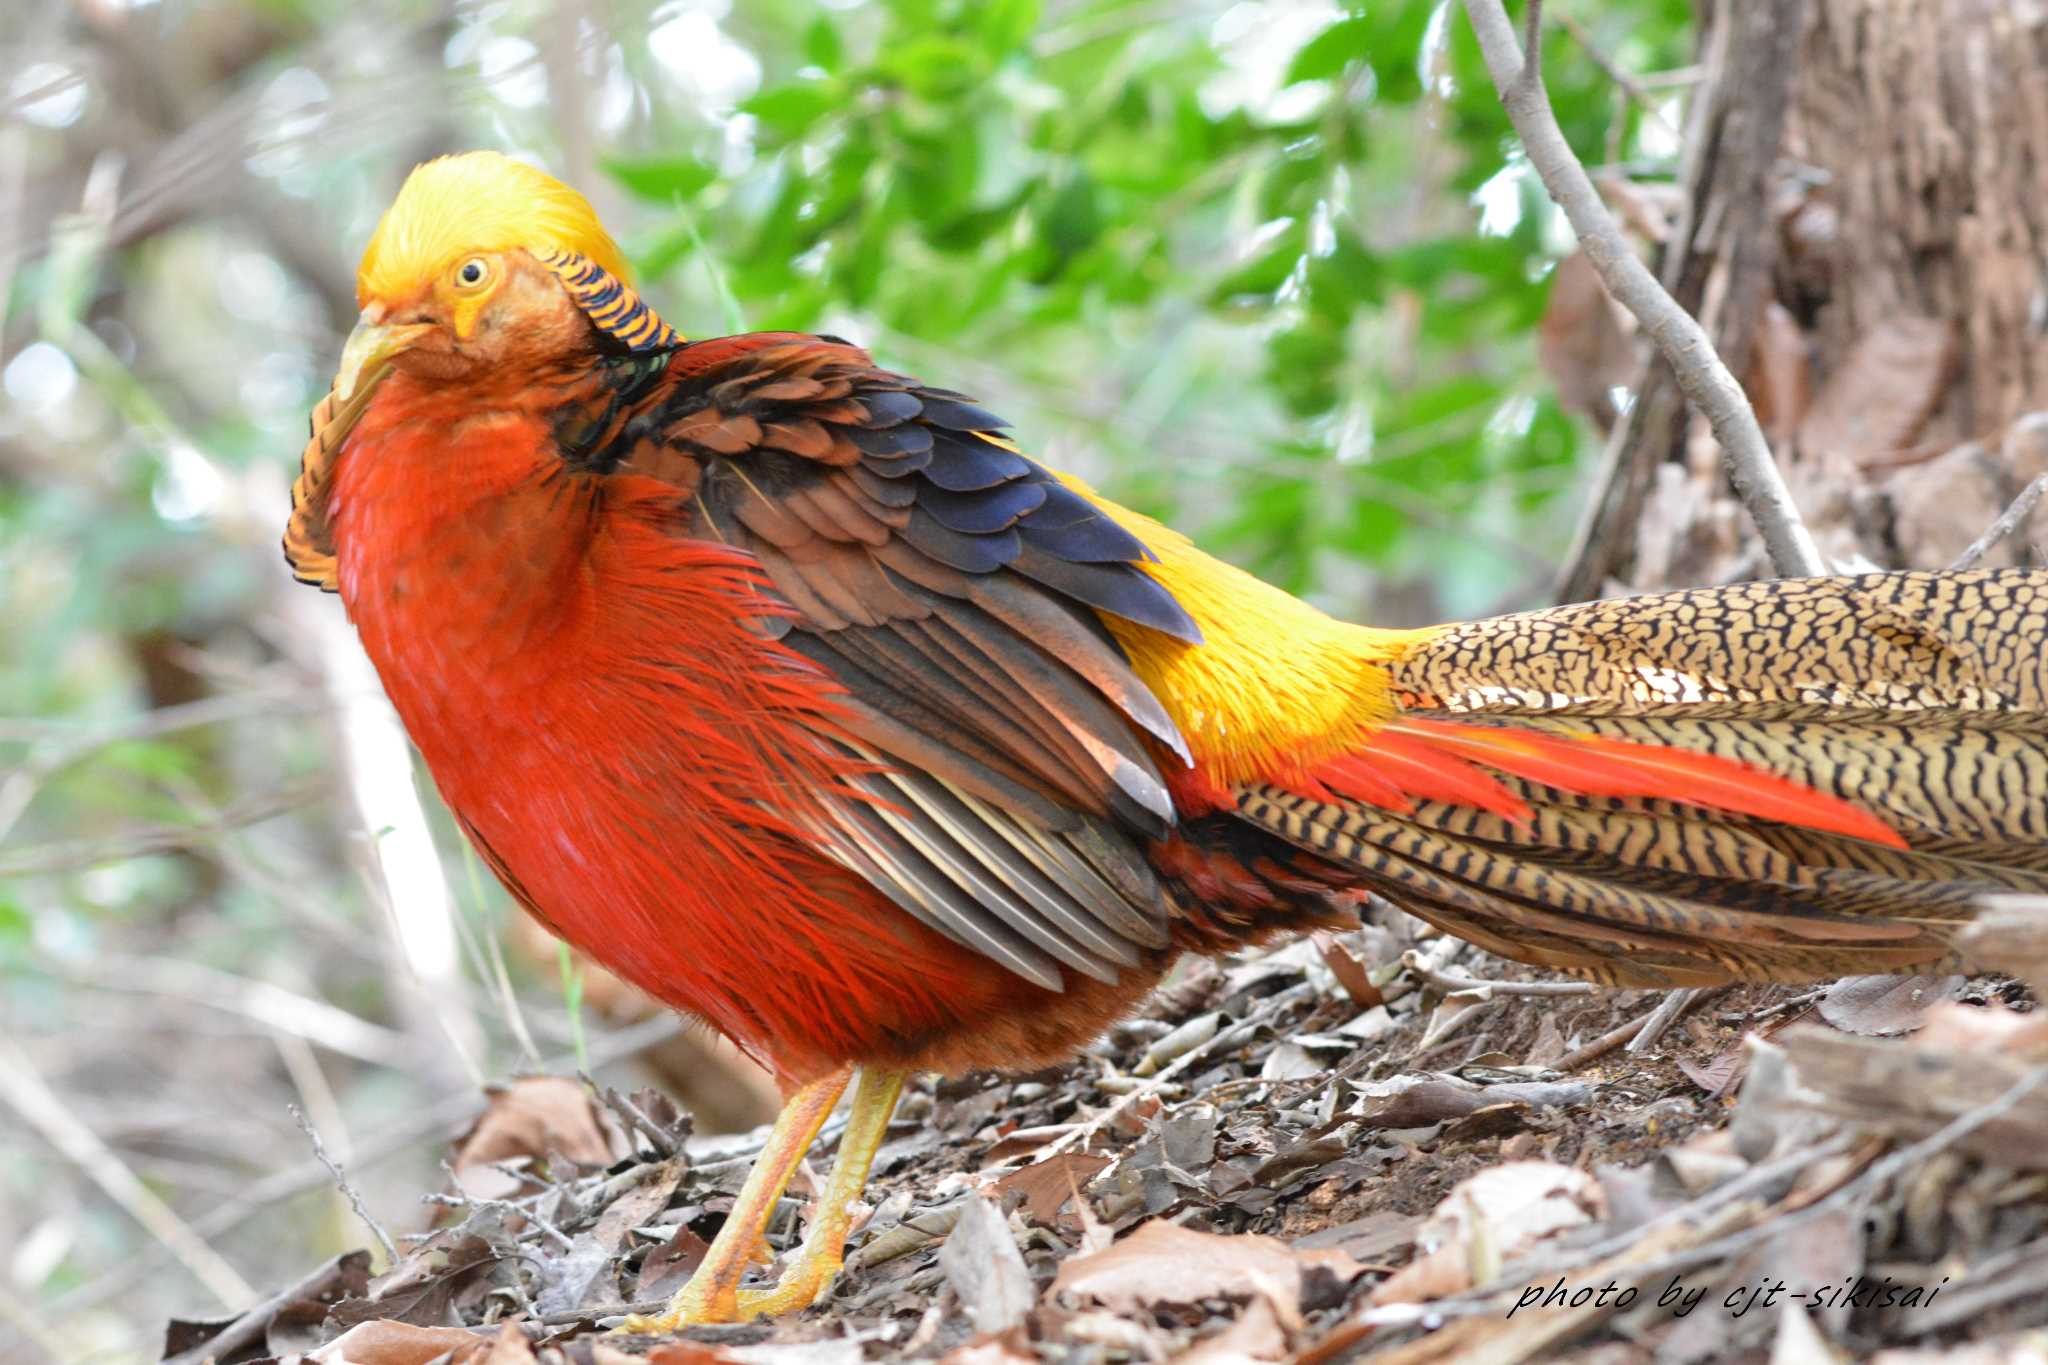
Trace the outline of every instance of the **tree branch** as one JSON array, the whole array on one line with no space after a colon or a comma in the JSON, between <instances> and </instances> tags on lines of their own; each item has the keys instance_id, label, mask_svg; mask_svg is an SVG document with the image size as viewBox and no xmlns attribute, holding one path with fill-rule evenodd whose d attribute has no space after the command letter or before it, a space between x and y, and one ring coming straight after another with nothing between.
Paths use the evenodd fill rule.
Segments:
<instances>
[{"instance_id":1,"label":"tree branch","mask_svg":"<svg viewBox=\"0 0 2048 1365\"><path fill-rule=\"evenodd\" d=\"M1501 101L1549 195L1564 211L1586 253L1611 295L1634 315L1671 366L1681 390L1708 421L1724 454L1730 479L1762 536L1774 567L1780 574L1819 575L1828 571L1798 512L1748 400L1703 330L1660 285L1631 249L1560 130L1540 78L1540 54L1532 50L1526 56L1500 0L1464 0L1464 6Z\"/></svg>"}]
</instances>

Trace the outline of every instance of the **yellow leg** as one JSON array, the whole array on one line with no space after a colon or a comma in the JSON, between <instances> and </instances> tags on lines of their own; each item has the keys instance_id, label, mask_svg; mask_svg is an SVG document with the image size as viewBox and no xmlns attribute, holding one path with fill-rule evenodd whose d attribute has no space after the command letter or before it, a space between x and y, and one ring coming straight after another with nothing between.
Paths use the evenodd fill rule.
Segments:
<instances>
[{"instance_id":1,"label":"yellow leg","mask_svg":"<svg viewBox=\"0 0 2048 1365\"><path fill-rule=\"evenodd\" d=\"M827 1187L812 1215L798 1257L772 1289L738 1293L739 1317L773 1316L809 1307L826 1291L841 1267L854 1204L862 1195L875 1156L884 1139L906 1077L904 1073L861 1070Z\"/></svg>"},{"instance_id":2,"label":"yellow leg","mask_svg":"<svg viewBox=\"0 0 2048 1365\"><path fill-rule=\"evenodd\" d=\"M731 1211L690 1282L678 1292L665 1313L652 1317L634 1314L619 1329L627 1333L666 1333L691 1324L733 1322L741 1319L737 1292L767 1225L793 1173L847 1086L850 1072L843 1071L802 1087L786 1102Z\"/></svg>"},{"instance_id":3,"label":"yellow leg","mask_svg":"<svg viewBox=\"0 0 2048 1365\"><path fill-rule=\"evenodd\" d=\"M796 1168L849 1081L844 1071L800 1089L786 1104L735 1205L695 1275L659 1317L631 1316L620 1330L629 1333L666 1333L687 1325L738 1321L799 1310L814 1303L841 1268L853 1202L860 1196L906 1077L904 1072L861 1072L827 1188L813 1212L798 1257L771 1290L738 1290L773 1211Z\"/></svg>"}]
</instances>

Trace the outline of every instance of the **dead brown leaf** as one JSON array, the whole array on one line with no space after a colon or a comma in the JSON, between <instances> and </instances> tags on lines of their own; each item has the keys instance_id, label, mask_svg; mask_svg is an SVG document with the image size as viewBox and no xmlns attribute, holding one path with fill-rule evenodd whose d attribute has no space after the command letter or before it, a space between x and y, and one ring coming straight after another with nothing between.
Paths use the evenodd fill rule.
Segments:
<instances>
[{"instance_id":1,"label":"dead brown leaf","mask_svg":"<svg viewBox=\"0 0 2048 1365\"><path fill-rule=\"evenodd\" d=\"M635 1300L648 1300L671 1295L685 1284L708 1252L709 1244L686 1224L678 1226L669 1240L648 1252L642 1261L634 1293Z\"/></svg>"},{"instance_id":2,"label":"dead brown leaf","mask_svg":"<svg viewBox=\"0 0 2048 1365\"><path fill-rule=\"evenodd\" d=\"M1238 1362L1283 1361L1290 1358L1290 1334L1283 1326L1272 1302L1266 1297L1255 1298L1235 1322L1223 1332L1202 1342L1176 1358L1183 1365L1234 1365Z\"/></svg>"},{"instance_id":3,"label":"dead brown leaf","mask_svg":"<svg viewBox=\"0 0 2048 1365\"><path fill-rule=\"evenodd\" d=\"M953 1231L940 1251L939 1264L978 1334L1002 1334L1019 1325L1037 1298L1034 1283L1005 1217L998 1205L985 1198L970 1196Z\"/></svg>"},{"instance_id":4,"label":"dead brown leaf","mask_svg":"<svg viewBox=\"0 0 2048 1365\"><path fill-rule=\"evenodd\" d=\"M1923 1026L1928 1009L1959 994L1965 980L1962 976L1867 976L1843 978L1832 985L1817 1006L1821 1017L1839 1030L1861 1036L1888 1036L1911 1032Z\"/></svg>"},{"instance_id":5,"label":"dead brown leaf","mask_svg":"<svg viewBox=\"0 0 2048 1365\"><path fill-rule=\"evenodd\" d=\"M441 1326L456 1318L455 1307L459 1300L474 1296L481 1279L500 1255L483 1236L457 1236L445 1230L407 1254L405 1259L371 1282L366 1294L345 1298L333 1308L326 1320L332 1328L350 1328L382 1320L421 1326Z\"/></svg>"},{"instance_id":6,"label":"dead brown leaf","mask_svg":"<svg viewBox=\"0 0 2048 1365\"><path fill-rule=\"evenodd\" d=\"M1741 1041L1724 1050L1704 1065L1694 1063L1681 1057L1676 1063L1680 1071L1702 1089L1711 1098L1718 1098L1730 1092L1740 1082L1748 1067L1750 1051Z\"/></svg>"},{"instance_id":7,"label":"dead brown leaf","mask_svg":"<svg viewBox=\"0 0 2048 1365\"><path fill-rule=\"evenodd\" d=\"M1601 282L1596 269L1582 251L1575 251L1557 264L1538 336L1538 358L1555 385L1561 405L1589 416L1603 431L1611 427L1617 413L1614 391L1632 382L1636 365L1633 345L1623 327L1620 313Z\"/></svg>"},{"instance_id":8,"label":"dead brown leaf","mask_svg":"<svg viewBox=\"0 0 2048 1365\"><path fill-rule=\"evenodd\" d=\"M1061 1212L1072 1201L1074 1194L1110 1164L1111 1159L1073 1150L1017 1169L998 1180L992 1188L999 1198L1014 1192L1021 1196L1023 1212L1033 1221L1048 1226L1055 1226Z\"/></svg>"},{"instance_id":9,"label":"dead brown leaf","mask_svg":"<svg viewBox=\"0 0 2048 1365\"><path fill-rule=\"evenodd\" d=\"M528 1183L496 1166L521 1159L539 1163L556 1155L583 1166L603 1166L623 1155L606 1131L595 1105L580 1083L560 1077L525 1077L489 1092L489 1104L469 1131L457 1141L453 1165L463 1191L474 1198L508 1198L528 1190Z\"/></svg>"},{"instance_id":10,"label":"dead brown leaf","mask_svg":"<svg viewBox=\"0 0 2048 1365\"><path fill-rule=\"evenodd\" d=\"M245 1358L282 1355L306 1349L320 1340L319 1329L336 1303L368 1292L370 1254L359 1250L341 1254L284 1291L240 1315L212 1321L171 1320L166 1330L163 1357L166 1365L193 1365L202 1360L228 1365Z\"/></svg>"},{"instance_id":11,"label":"dead brown leaf","mask_svg":"<svg viewBox=\"0 0 2048 1365\"><path fill-rule=\"evenodd\" d=\"M683 1173L677 1163L672 1161L647 1169L653 1173L639 1185L616 1198L589 1230L578 1234L564 1256L552 1258L533 1296L536 1310L545 1315L575 1310L592 1304L617 1302L619 1297L612 1268L631 1229L644 1224L665 1208Z\"/></svg>"},{"instance_id":12,"label":"dead brown leaf","mask_svg":"<svg viewBox=\"0 0 2048 1365\"><path fill-rule=\"evenodd\" d=\"M1277 1239L1254 1234L1227 1236L1196 1231L1156 1219L1104 1250L1071 1257L1060 1266L1052 1291L1078 1301L1092 1301L1115 1312L1133 1313L1165 1305L1187 1305L1210 1299L1248 1300L1260 1296L1270 1297L1284 1316L1299 1313L1304 1263L1312 1260Z\"/></svg>"},{"instance_id":13,"label":"dead brown leaf","mask_svg":"<svg viewBox=\"0 0 2048 1365\"><path fill-rule=\"evenodd\" d=\"M735 1358L712 1347L689 1341L672 1341L657 1346L644 1357L648 1365L742 1365Z\"/></svg>"},{"instance_id":14,"label":"dead brown leaf","mask_svg":"<svg viewBox=\"0 0 2048 1365\"><path fill-rule=\"evenodd\" d=\"M1330 970L1348 997L1363 1010L1385 1003L1384 993L1372 984L1365 965L1330 934L1316 934L1314 941L1323 962Z\"/></svg>"},{"instance_id":15,"label":"dead brown leaf","mask_svg":"<svg viewBox=\"0 0 2048 1365\"><path fill-rule=\"evenodd\" d=\"M305 1357L310 1365L427 1365L446 1356L446 1365L483 1365L484 1360L500 1365L488 1352L495 1353L496 1345L492 1337L479 1331L443 1326L424 1326L388 1320L375 1320L357 1324L339 1337Z\"/></svg>"},{"instance_id":16,"label":"dead brown leaf","mask_svg":"<svg viewBox=\"0 0 2048 1365\"><path fill-rule=\"evenodd\" d=\"M1585 1172L1550 1162L1512 1162L1486 1169L1456 1185L1418 1230L1416 1242L1426 1253L1378 1287L1371 1298L1375 1304L1419 1302L1457 1292L1490 1278L1504 1262L1527 1253L1535 1244L1559 1232L1606 1218L1606 1201L1597 1181Z\"/></svg>"}]
</instances>

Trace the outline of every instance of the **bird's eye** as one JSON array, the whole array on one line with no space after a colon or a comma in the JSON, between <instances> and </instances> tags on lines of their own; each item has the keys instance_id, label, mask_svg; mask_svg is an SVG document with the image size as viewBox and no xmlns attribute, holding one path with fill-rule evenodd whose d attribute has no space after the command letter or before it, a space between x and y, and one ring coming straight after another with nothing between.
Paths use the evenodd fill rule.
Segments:
<instances>
[{"instance_id":1,"label":"bird's eye","mask_svg":"<svg viewBox=\"0 0 2048 1365\"><path fill-rule=\"evenodd\" d=\"M462 263L455 272L455 282L463 288L475 288L483 284L489 276L489 267L486 261L481 258L470 258Z\"/></svg>"}]
</instances>

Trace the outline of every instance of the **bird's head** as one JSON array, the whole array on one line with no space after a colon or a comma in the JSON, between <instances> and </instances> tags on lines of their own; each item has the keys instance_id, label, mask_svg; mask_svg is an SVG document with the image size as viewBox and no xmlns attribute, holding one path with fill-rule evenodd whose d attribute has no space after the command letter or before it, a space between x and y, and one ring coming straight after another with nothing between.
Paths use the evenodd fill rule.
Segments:
<instances>
[{"instance_id":1,"label":"bird's head","mask_svg":"<svg viewBox=\"0 0 2048 1365\"><path fill-rule=\"evenodd\" d=\"M361 319L348 340L334 387L341 402L364 397L385 374L397 369L427 380L460 382L484 373L517 374L596 346L635 349L674 344L679 339L632 293L623 257L585 196L545 173L497 152L479 151L430 160L413 170L369 241L356 278Z\"/></svg>"}]
</instances>

